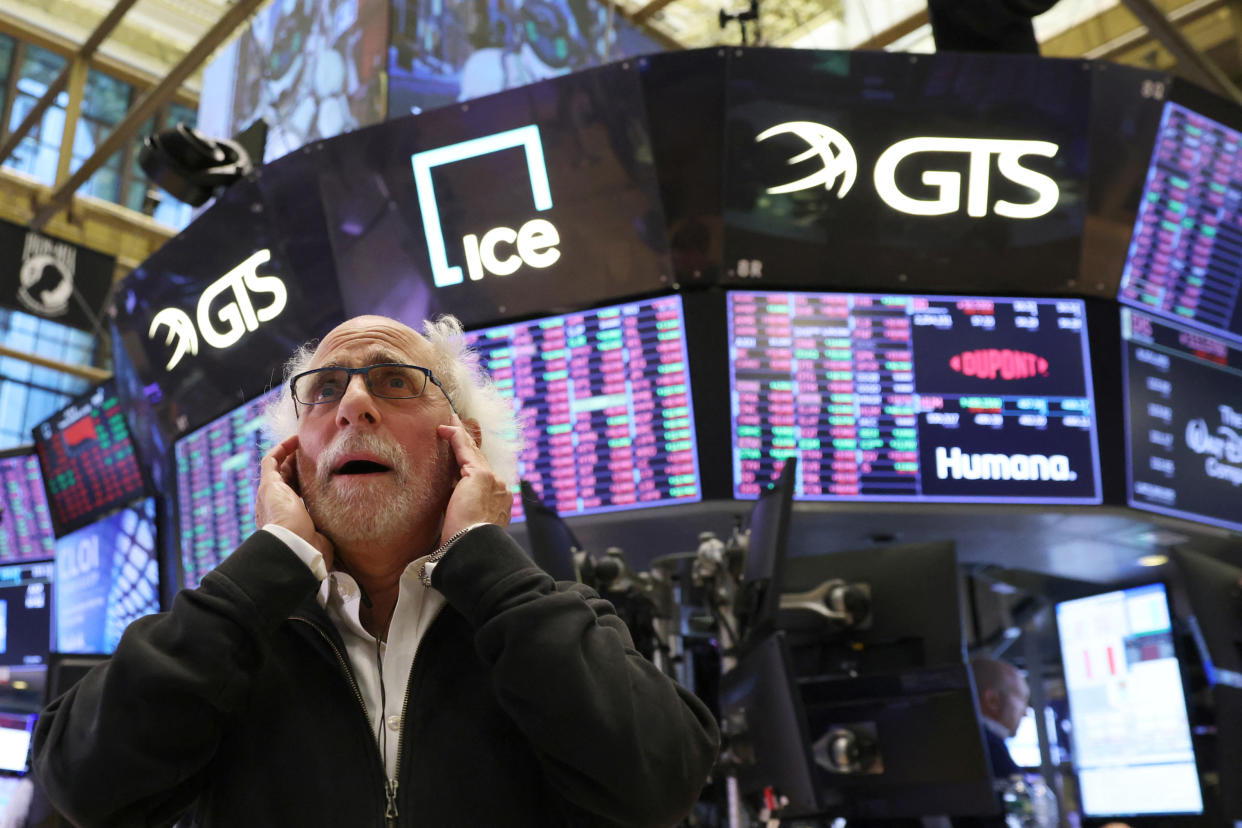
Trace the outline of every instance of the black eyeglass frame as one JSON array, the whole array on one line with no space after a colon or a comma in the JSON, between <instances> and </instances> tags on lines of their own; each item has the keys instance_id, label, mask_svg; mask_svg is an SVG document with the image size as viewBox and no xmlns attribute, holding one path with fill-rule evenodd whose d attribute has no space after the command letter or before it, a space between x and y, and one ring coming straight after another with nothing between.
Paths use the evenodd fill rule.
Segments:
<instances>
[{"instance_id":1,"label":"black eyeglass frame","mask_svg":"<svg viewBox=\"0 0 1242 828\"><path fill-rule=\"evenodd\" d=\"M291 378L288 384L291 397L295 404L295 414L298 405L309 406L325 405L339 403L341 398L312 402L306 402L299 399L296 390L296 385L299 380L307 376L334 371L343 371L347 375L342 395L355 375L362 375L367 392L379 399L416 399L424 394L426 385L415 395L399 397L393 397L377 392L372 388L369 371L374 368L399 368L412 369L423 373L429 381L441 390L454 413L458 412L447 390L431 369L413 364L384 362L355 368L340 366L326 366L299 373Z\"/></svg>"}]
</instances>

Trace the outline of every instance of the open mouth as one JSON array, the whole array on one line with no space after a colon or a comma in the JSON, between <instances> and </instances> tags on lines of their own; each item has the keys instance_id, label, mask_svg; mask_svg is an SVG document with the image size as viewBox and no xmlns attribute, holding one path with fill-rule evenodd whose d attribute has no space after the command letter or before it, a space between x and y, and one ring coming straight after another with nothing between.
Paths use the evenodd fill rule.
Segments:
<instances>
[{"instance_id":1,"label":"open mouth","mask_svg":"<svg viewBox=\"0 0 1242 828\"><path fill-rule=\"evenodd\" d=\"M384 465L378 462L367 460L350 460L343 464L335 470L334 475L349 475L351 476L377 474L391 471L390 467Z\"/></svg>"}]
</instances>

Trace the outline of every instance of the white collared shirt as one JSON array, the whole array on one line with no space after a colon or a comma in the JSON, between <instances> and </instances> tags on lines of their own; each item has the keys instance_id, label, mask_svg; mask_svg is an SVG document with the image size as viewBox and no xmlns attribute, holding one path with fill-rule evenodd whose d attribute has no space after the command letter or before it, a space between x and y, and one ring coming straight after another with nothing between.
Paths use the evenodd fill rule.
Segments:
<instances>
[{"instance_id":1,"label":"white collared shirt","mask_svg":"<svg viewBox=\"0 0 1242 828\"><path fill-rule=\"evenodd\" d=\"M263 527L286 543L322 582L317 598L342 636L349 661L389 778L396 778L398 753L407 684L420 641L445 603L443 595L433 588L427 589L418 577L424 557L409 564L400 578L398 597L388 631L388 643L380 642L363 627L360 620L361 592L354 578L345 572L327 572L322 554L302 538L281 526L270 524ZM427 565L428 576L436 564Z\"/></svg>"}]
</instances>

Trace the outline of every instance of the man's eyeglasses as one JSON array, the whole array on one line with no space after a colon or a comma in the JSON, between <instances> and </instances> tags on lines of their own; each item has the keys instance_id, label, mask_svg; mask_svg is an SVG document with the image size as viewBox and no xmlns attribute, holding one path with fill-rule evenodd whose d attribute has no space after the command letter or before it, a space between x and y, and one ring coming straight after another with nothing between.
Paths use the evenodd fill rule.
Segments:
<instances>
[{"instance_id":1,"label":"man's eyeglasses","mask_svg":"<svg viewBox=\"0 0 1242 828\"><path fill-rule=\"evenodd\" d=\"M294 398L298 403L309 406L337 403L344 394L349 383L354 375L361 375L368 390L373 396L389 399L402 399L417 398L423 394L429 382L440 388L454 411L455 407L446 390L430 369L416 365L393 363L380 363L357 368L337 367L318 368L298 374L290 380L290 388Z\"/></svg>"}]
</instances>

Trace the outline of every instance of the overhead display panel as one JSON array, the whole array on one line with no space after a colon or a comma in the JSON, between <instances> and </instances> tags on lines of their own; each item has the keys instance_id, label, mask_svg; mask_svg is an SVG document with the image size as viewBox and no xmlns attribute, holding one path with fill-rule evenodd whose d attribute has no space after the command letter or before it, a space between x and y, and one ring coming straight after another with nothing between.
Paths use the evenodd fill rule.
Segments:
<instances>
[{"instance_id":1,"label":"overhead display panel","mask_svg":"<svg viewBox=\"0 0 1242 828\"><path fill-rule=\"evenodd\" d=\"M274 388L176 441L174 446L182 584L186 588L197 587L202 578L255 531L254 508L261 459L271 447L263 431L263 410L280 392Z\"/></svg>"},{"instance_id":2,"label":"overhead display panel","mask_svg":"<svg viewBox=\"0 0 1242 828\"><path fill-rule=\"evenodd\" d=\"M44 664L50 649L53 603L54 561L0 566L0 667Z\"/></svg>"},{"instance_id":3,"label":"overhead display panel","mask_svg":"<svg viewBox=\"0 0 1242 828\"><path fill-rule=\"evenodd\" d=\"M519 478L530 481L545 503L563 516L700 501L701 491L683 312L680 297L673 296L474 331L467 336L504 396L513 401L527 444L519 460ZM514 518L521 519L521 501L515 498Z\"/></svg>"},{"instance_id":4,"label":"overhead display panel","mask_svg":"<svg viewBox=\"0 0 1242 828\"><path fill-rule=\"evenodd\" d=\"M329 254L326 244L319 253L320 264L308 263L294 229L285 224L277 201L265 193L282 187L265 168L265 192L251 179L234 183L201 217L126 276L113 296L113 316L119 344L127 358L117 361L128 407L165 441L151 457L161 457L172 439L268 388L293 350L311 338L321 336L343 319L334 269L321 265ZM311 217L299 214L300 223L313 229L320 210L312 206Z\"/></svg>"},{"instance_id":5,"label":"overhead display panel","mask_svg":"<svg viewBox=\"0 0 1242 828\"><path fill-rule=\"evenodd\" d=\"M1081 300L855 294L729 292L728 320L734 496L755 497L790 456L799 460L798 498L805 500L849 500L1086 503L1101 503L1095 413L1084 305Z\"/></svg>"},{"instance_id":6,"label":"overhead display panel","mask_svg":"<svg viewBox=\"0 0 1242 828\"><path fill-rule=\"evenodd\" d=\"M1091 75L1086 62L997 55L894 55L881 52L821 52L805 50L756 50L740 53L728 62L725 126L724 209L726 281L738 286L877 287L890 290L938 289L978 293L1004 291L1064 292L1078 270L1085 212Z\"/></svg>"},{"instance_id":7,"label":"overhead display panel","mask_svg":"<svg viewBox=\"0 0 1242 828\"><path fill-rule=\"evenodd\" d=\"M114 651L126 627L135 619L159 611L159 582L155 498L146 498L59 539L56 546L56 579L58 598L55 615L55 648L56 652L102 654Z\"/></svg>"},{"instance_id":8,"label":"overhead display panel","mask_svg":"<svg viewBox=\"0 0 1242 828\"><path fill-rule=\"evenodd\" d=\"M37 425L33 431L36 450L40 459L54 531L58 537L90 523L103 514L145 494L145 485L142 471L114 384L109 381L76 400L51 418Z\"/></svg>"},{"instance_id":9,"label":"overhead display panel","mask_svg":"<svg viewBox=\"0 0 1242 828\"><path fill-rule=\"evenodd\" d=\"M660 289L671 282L665 232L637 67L616 64L541 82L458 105L396 120L321 144L313 154L348 314L381 313L412 322L450 311L471 327L539 313L562 312Z\"/></svg>"},{"instance_id":10,"label":"overhead display panel","mask_svg":"<svg viewBox=\"0 0 1242 828\"><path fill-rule=\"evenodd\" d=\"M1172 100L1165 105L1117 298L1123 302L1179 323L1210 332L1219 332L1242 343L1242 309L1239 305L1242 277L1242 131L1208 117Z\"/></svg>"},{"instance_id":11,"label":"overhead display panel","mask_svg":"<svg viewBox=\"0 0 1242 828\"><path fill-rule=\"evenodd\" d=\"M0 458L0 556L0 563L7 562L50 559L53 555L55 539L39 462L36 454L19 454Z\"/></svg>"},{"instance_id":12,"label":"overhead display panel","mask_svg":"<svg viewBox=\"0 0 1242 828\"><path fill-rule=\"evenodd\" d=\"M1231 340L1163 322L1160 318L1122 307L1122 331L1125 347L1126 434L1128 447L1128 502L1136 508L1202 521L1242 531L1242 516L1237 508L1242 491L1242 346Z\"/></svg>"}]
</instances>

